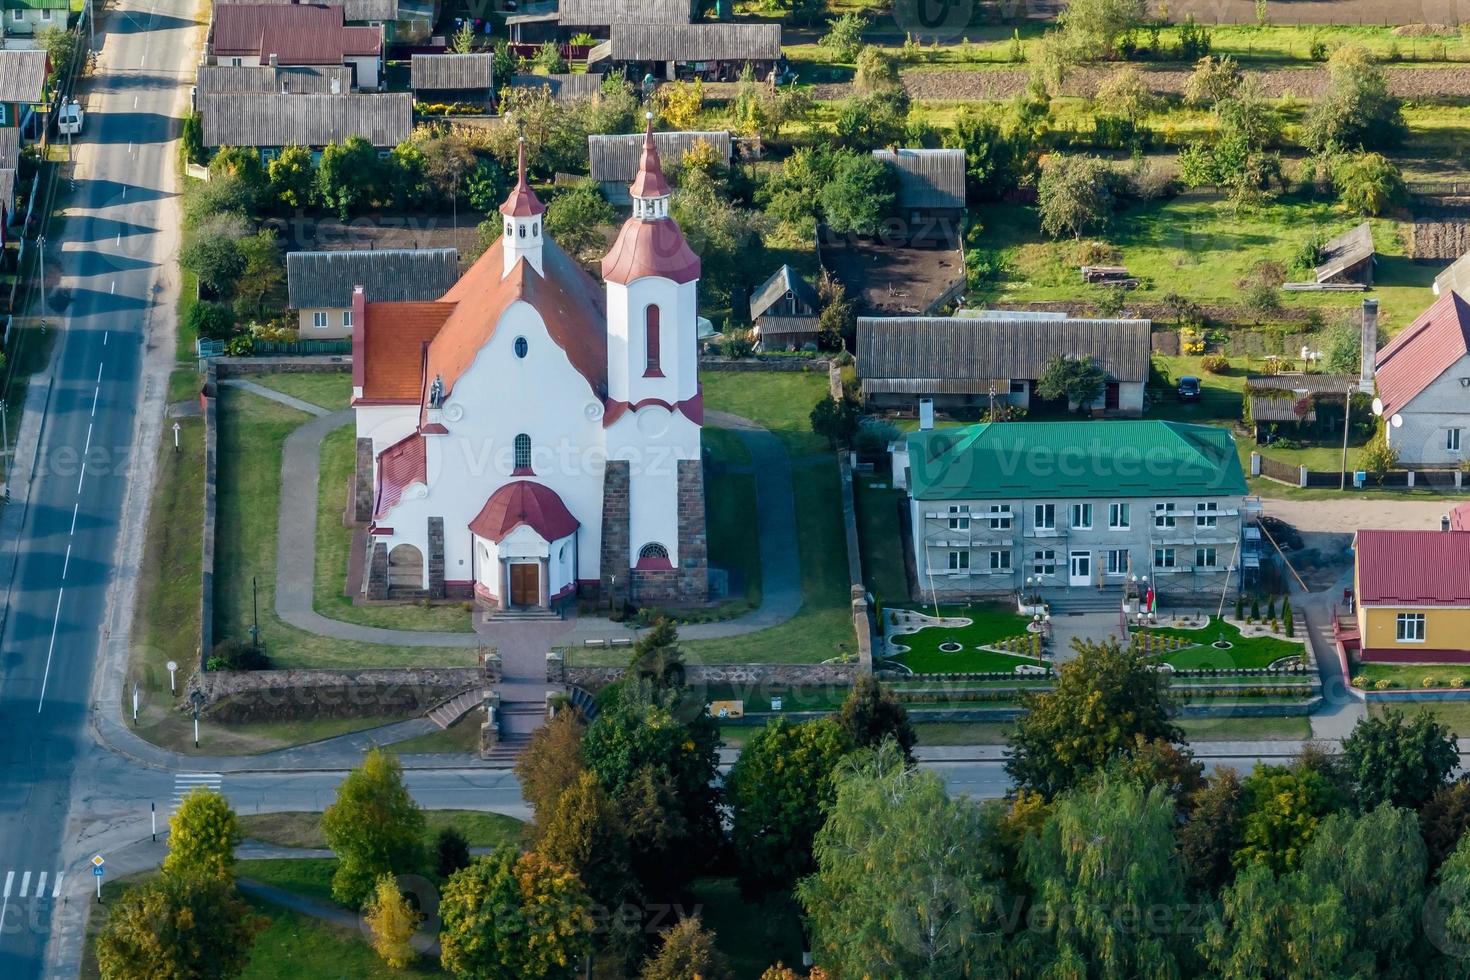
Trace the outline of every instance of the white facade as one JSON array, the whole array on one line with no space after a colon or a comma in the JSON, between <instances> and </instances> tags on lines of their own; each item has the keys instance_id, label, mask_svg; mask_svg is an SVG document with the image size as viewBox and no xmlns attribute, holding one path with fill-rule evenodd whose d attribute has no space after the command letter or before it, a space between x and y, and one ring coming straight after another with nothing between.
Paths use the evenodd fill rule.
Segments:
<instances>
[{"instance_id":1,"label":"white facade","mask_svg":"<svg viewBox=\"0 0 1470 980\"><path fill-rule=\"evenodd\" d=\"M1400 427L1390 424L1385 427L1389 446L1398 453L1400 466L1454 467L1470 456L1470 381L1470 354L1461 358L1396 413L1403 419Z\"/></svg>"}]
</instances>

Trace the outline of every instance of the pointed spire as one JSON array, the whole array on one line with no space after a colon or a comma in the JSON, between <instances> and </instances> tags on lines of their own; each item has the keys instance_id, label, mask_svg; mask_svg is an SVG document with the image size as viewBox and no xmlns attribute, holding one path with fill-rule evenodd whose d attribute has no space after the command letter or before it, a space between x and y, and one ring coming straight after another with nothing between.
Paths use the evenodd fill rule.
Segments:
<instances>
[{"instance_id":1,"label":"pointed spire","mask_svg":"<svg viewBox=\"0 0 1470 980\"><path fill-rule=\"evenodd\" d=\"M653 114L649 111L646 115L647 124L639 171L630 189L630 197L644 200L668 197L671 192L663 173L660 160L653 133Z\"/></svg>"},{"instance_id":2,"label":"pointed spire","mask_svg":"<svg viewBox=\"0 0 1470 980\"><path fill-rule=\"evenodd\" d=\"M544 213L545 207L539 200L526 179L526 141L523 135L519 140L518 159L518 179L515 187L500 209L501 213L508 217L531 217Z\"/></svg>"}]
</instances>

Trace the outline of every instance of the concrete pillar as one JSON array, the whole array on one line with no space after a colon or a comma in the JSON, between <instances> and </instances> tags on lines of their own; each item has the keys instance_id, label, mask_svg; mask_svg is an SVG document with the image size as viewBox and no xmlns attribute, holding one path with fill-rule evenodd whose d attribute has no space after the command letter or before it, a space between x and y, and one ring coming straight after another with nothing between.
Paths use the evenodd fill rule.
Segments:
<instances>
[{"instance_id":1,"label":"concrete pillar","mask_svg":"<svg viewBox=\"0 0 1470 980\"><path fill-rule=\"evenodd\" d=\"M549 558L540 558L539 562L538 589L538 604L542 609L549 608L550 597L549 580Z\"/></svg>"},{"instance_id":2,"label":"concrete pillar","mask_svg":"<svg viewBox=\"0 0 1470 980\"><path fill-rule=\"evenodd\" d=\"M428 522L427 588L430 598L441 599L445 597L445 552L444 519L440 517L430 517Z\"/></svg>"},{"instance_id":3,"label":"concrete pillar","mask_svg":"<svg viewBox=\"0 0 1470 980\"><path fill-rule=\"evenodd\" d=\"M368 580L366 592L369 599L379 600L388 598L389 583L388 570L388 552L386 542L374 542L372 546L368 575Z\"/></svg>"},{"instance_id":4,"label":"concrete pillar","mask_svg":"<svg viewBox=\"0 0 1470 980\"><path fill-rule=\"evenodd\" d=\"M1251 451L1249 458L1250 472L1250 477L1259 477L1261 474L1261 454L1257 451Z\"/></svg>"}]
</instances>

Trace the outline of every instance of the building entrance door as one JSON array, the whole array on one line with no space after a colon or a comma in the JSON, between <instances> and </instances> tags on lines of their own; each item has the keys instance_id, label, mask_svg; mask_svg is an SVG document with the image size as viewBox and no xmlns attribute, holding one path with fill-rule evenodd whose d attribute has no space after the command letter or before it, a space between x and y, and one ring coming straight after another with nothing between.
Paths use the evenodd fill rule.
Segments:
<instances>
[{"instance_id":1,"label":"building entrance door","mask_svg":"<svg viewBox=\"0 0 1470 980\"><path fill-rule=\"evenodd\" d=\"M1092 583L1091 567L1091 556L1088 551L1071 552L1069 564L1069 586L1086 586Z\"/></svg>"},{"instance_id":2,"label":"building entrance door","mask_svg":"<svg viewBox=\"0 0 1470 980\"><path fill-rule=\"evenodd\" d=\"M538 605L540 597L539 580L539 563L515 563L510 565L511 579L511 606L522 607Z\"/></svg>"}]
</instances>

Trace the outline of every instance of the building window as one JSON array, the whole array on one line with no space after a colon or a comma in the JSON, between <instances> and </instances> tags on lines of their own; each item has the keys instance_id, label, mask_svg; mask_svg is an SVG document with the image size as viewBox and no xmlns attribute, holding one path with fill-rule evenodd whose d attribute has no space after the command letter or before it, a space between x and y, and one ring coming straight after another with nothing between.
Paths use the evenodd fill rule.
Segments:
<instances>
[{"instance_id":1,"label":"building window","mask_svg":"<svg viewBox=\"0 0 1470 980\"><path fill-rule=\"evenodd\" d=\"M52 11L49 9L42 9L41 14L41 20L44 22L50 22L52 19Z\"/></svg>"},{"instance_id":2,"label":"building window","mask_svg":"<svg viewBox=\"0 0 1470 980\"><path fill-rule=\"evenodd\" d=\"M968 530L970 526L969 505L950 505L948 511L948 529L953 530Z\"/></svg>"},{"instance_id":3,"label":"building window","mask_svg":"<svg viewBox=\"0 0 1470 980\"><path fill-rule=\"evenodd\" d=\"M1011 555L1010 551L991 551L989 555L989 566L992 571L1008 571L1011 567Z\"/></svg>"},{"instance_id":4,"label":"building window","mask_svg":"<svg viewBox=\"0 0 1470 980\"><path fill-rule=\"evenodd\" d=\"M1055 552L1049 549L1035 551L1033 557L1033 574L1039 576L1049 576L1055 574L1056 568Z\"/></svg>"},{"instance_id":5,"label":"building window","mask_svg":"<svg viewBox=\"0 0 1470 980\"><path fill-rule=\"evenodd\" d=\"M328 327L328 315L326 311L315 311L313 314L313 327L323 329Z\"/></svg>"},{"instance_id":6,"label":"building window","mask_svg":"<svg viewBox=\"0 0 1470 980\"><path fill-rule=\"evenodd\" d=\"M639 559L655 558L660 559L669 559L669 554L666 547L659 543L653 542L644 545L640 550ZM563 546L563 553L565 550L565 546Z\"/></svg>"},{"instance_id":7,"label":"building window","mask_svg":"<svg viewBox=\"0 0 1470 980\"><path fill-rule=\"evenodd\" d=\"M534 238L539 238L539 222L532 224L531 229L533 239Z\"/></svg>"},{"instance_id":8,"label":"building window","mask_svg":"<svg viewBox=\"0 0 1470 980\"><path fill-rule=\"evenodd\" d=\"M1461 436L1462 430L1459 428L1451 428L1446 431L1446 450L1452 452L1459 452L1461 447Z\"/></svg>"},{"instance_id":9,"label":"building window","mask_svg":"<svg viewBox=\"0 0 1470 980\"><path fill-rule=\"evenodd\" d=\"M1398 613L1396 624L1396 637L1398 642L1424 642L1426 637L1426 616L1422 613Z\"/></svg>"},{"instance_id":10,"label":"building window","mask_svg":"<svg viewBox=\"0 0 1470 980\"><path fill-rule=\"evenodd\" d=\"M1125 549L1113 549L1105 552L1106 570L1107 575L1127 575L1129 562L1129 552Z\"/></svg>"},{"instance_id":11,"label":"building window","mask_svg":"<svg viewBox=\"0 0 1470 980\"><path fill-rule=\"evenodd\" d=\"M1126 503L1110 503L1109 510L1108 526L1112 529L1128 529L1131 523L1130 505Z\"/></svg>"},{"instance_id":12,"label":"building window","mask_svg":"<svg viewBox=\"0 0 1470 980\"><path fill-rule=\"evenodd\" d=\"M1092 505L1087 503L1071 505L1071 526L1076 529L1092 529Z\"/></svg>"},{"instance_id":13,"label":"building window","mask_svg":"<svg viewBox=\"0 0 1470 980\"><path fill-rule=\"evenodd\" d=\"M645 333L646 355L645 377L662 377L660 358L660 333L661 319L660 308L655 305L649 305L645 311Z\"/></svg>"},{"instance_id":14,"label":"building window","mask_svg":"<svg viewBox=\"0 0 1470 980\"><path fill-rule=\"evenodd\" d=\"M989 529L994 530L1009 530L1012 525L1012 512L1009 504L1002 505L991 505L989 509Z\"/></svg>"},{"instance_id":15,"label":"building window","mask_svg":"<svg viewBox=\"0 0 1470 980\"><path fill-rule=\"evenodd\" d=\"M524 336L516 338L513 344L514 355L519 359L523 359L527 356L528 350L528 341Z\"/></svg>"},{"instance_id":16,"label":"building window","mask_svg":"<svg viewBox=\"0 0 1470 980\"><path fill-rule=\"evenodd\" d=\"M517 473L527 473L531 471L532 453L530 436L523 433L516 436L513 443L514 453L514 468Z\"/></svg>"},{"instance_id":17,"label":"building window","mask_svg":"<svg viewBox=\"0 0 1470 980\"><path fill-rule=\"evenodd\" d=\"M1055 504L1036 504L1034 508L1034 527L1039 530L1049 530L1055 528Z\"/></svg>"},{"instance_id":18,"label":"building window","mask_svg":"<svg viewBox=\"0 0 1470 980\"><path fill-rule=\"evenodd\" d=\"M1209 568L1213 568L1217 567L1217 549L1214 547L1201 547L1196 549L1196 558L1195 563L1197 567Z\"/></svg>"},{"instance_id":19,"label":"building window","mask_svg":"<svg viewBox=\"0 0 1470 980\"><path fill-rule=\"evenodd\" d=\"M1172 548L1156 548L1154 551L1154 567L1159 568L1171 568L1175 567L1175 550Z\"/></svg>"},{"instance_id":20,"label":"building window","mask_svg":"<svg viewBox=\"0 0 1470 980\"><path fill-rule=\"evenodd\" d=\"M969 569L969 558L970 556L968 551L950 551L948 554L948 568L952 571L963 571Z\"/></svg>"},{"instance_id":21,"label":"building window","mask_svg":"<svg viewBox=\"0 0 1470 980\"><path fill-rule=\"evenodd\" d=\"M518 237L524 239L526 236L526 227L523 225L518 228Z\"/></svg>"},{"instance_id":22,"label":"building window","mask_svg":"<svg viewBox=\"0 0 1470 980\"><path fill-rule=\"evenodd\" d=\"M1215 528L1218 523L1218 504L1214 502L1198 502L1195 507L1196 528Z\"/></svg>"},{"instance_id":23,"label":"building window","mask_svg":"<svg viewBox=\"0 0 1470 980\"><path fill-rule=\"evenodd\" d=\"M344 310L342 314L342 327L349 329L353 327L353 310Z\"/></svg>"},{"instance_id":24,"label":"building window","mask_svg":"<svg viewBox=\"0 0 1470 980\"><path fill-rule=\"evenodd\" d=\"M1012 395L1026 395L1029 389L1027 381L1023 379L1011 379L1009 386L1009 393Z\"/></svg>"},{"instance_id":25,"label":"building window","mask_svg":"<svg viewBox=\"0 0 1470 980\"><path fill-rule=\"evenodd\" d=\"M512 222L506 221L504 233L505 237L512 237L514 226Z\"/></svg>"},{"instance_id":26,"label":"building window","mask_svg":"<svg viewBox=\"0 0 1470 980\"><path fill-rule=\"evenodd\" d=\"M1176 528L1176 505L1172 503L1156 503L1154 511L1155 528Z\"/></svg>"},{"instance_id":27,"label":"building window","mask_svg":"<svg viewBox=\"0 0 1470 980\"><path fill-rule=\"evenodd\" d=\"M22 9L12 9L12 20L15 22L22 22L24 18Z\"/></svg>"}]
</instances>

